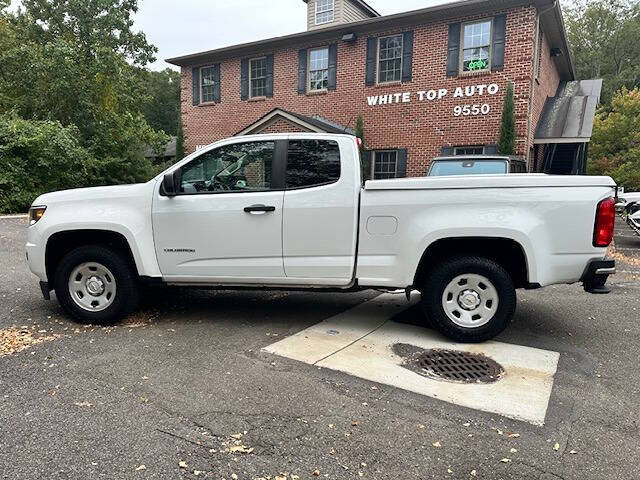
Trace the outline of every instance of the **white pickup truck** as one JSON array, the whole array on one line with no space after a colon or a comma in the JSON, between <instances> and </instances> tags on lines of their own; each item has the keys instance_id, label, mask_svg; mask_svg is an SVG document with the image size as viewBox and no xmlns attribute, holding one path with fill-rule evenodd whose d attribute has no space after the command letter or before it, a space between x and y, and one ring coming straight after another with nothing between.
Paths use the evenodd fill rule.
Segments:
<instances>
[{"instance_id":1,"label":"white pickup truck","mask_svg":"<svg viewBox=\"0 0 640 480\"><path fill-rule=\"evenodd\" d=\"M39 196L30 211L27 253L30 270L38 276L45 299L53 289L63 308L82 322L112 322L136 308L140 284L153 283L220 288L326 289L345 292L363 289L421 291L424 314L443 334L458 341L475 342L493 338L511 322L516 306L516 289L582 281L587 292L606 292L605 281L615 270L614 262L604 257L613 234L615 183L608 177L521 174L392 179L362 182L358 140L352 136L303 133L238 137L221 141L195 152L147 183L62 191Z\"/></svg>"}]
</instances>

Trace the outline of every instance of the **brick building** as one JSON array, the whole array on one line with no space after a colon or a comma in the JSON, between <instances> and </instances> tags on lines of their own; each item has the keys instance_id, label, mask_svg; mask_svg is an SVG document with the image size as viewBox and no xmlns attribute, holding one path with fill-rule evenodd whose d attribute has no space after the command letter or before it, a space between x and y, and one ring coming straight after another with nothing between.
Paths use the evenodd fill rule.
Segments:
<instances>
[{"instance_id":1,"label":"brick building","mask_svg":"<svg viewBox=\"0 0 640 480\"><path fill-rule=\"evenodd\" d=\"M182 68L182 114L187 152L226 137L243 134L304 131L353 133L358 115L362 114L371 176L378 178L424 175L432 158L442 154L496 153L504 95L510 81L515 86L516 154L528 160L530 170L554 169L560 173L580 173L584 167L594 114L600 91L600 81L576 82L559 4L552 0L466 0L383 17L362 0L306 0L308 8L308 28L306 32L192 54L167 60Z\"/></svg>"}]
</instances>

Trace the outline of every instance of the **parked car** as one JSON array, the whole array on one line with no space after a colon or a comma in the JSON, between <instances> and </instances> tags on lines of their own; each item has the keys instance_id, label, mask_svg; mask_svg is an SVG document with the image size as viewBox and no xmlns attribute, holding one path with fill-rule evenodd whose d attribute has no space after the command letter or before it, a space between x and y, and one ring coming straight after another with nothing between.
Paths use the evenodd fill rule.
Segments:
<instances>
[{"instance_id":1,"label":"parked car","mask_svg":"<svg viewBox=\"0 0 640 480\"><path fill-rule=\"evenodd\" d=\"M636 231L636 233L640 234L640 205L638 205L638 207L632 214L628 215L627 220L628 224Z\"/></svg>"},{"instance_id":2,"label":"parked car","mask_svg":"<svg viewBox=\"0 0 640 480\"><path fill-rule=\"evenodd\" d=\"M618 193L616 208L617 211L626 213L628 215L631 213L630 210L634 209L636 205L640 205L640 192L625 192L621 193Z\"/></svg>"},{"instance_id":3,"label":"parked car","mask_svg":"<svg viewBox=\"0 0 640 480\"><path fill-rule=\"evenodd\" d=\"M518 157L497 155L461 155L459 156L450 156L436 157L431 164L427 176L473 175L490 175L516 173L527 173L526 161Z\"/></svg>"},{"instance_id":4,"label":"parked car","mask_svg":"<svg viewBox=\"0 0 640 480\"><path fill-rule=\"evenodd\" d=\"M147 183L60 191L39 196L31 209L26 251L30 270L38 276L44 297L48 299L52 288L64 309L82 322L99 323L112 322L136 308L140 284L180 285L219 288L275 288L348 291L366 289L420 291L422 311L445 335L457 341L476 342L494 337L511 322L516 308L516 288L538 288L552 284L582 282L586 292L606 293L605 281L616 265L604 256L613 236L615 183L608 177L584 176L512 175L394 179L362 182L358 140L353 136L302 133L235 137L198 150Z\"/></svg>"}]
</instances>

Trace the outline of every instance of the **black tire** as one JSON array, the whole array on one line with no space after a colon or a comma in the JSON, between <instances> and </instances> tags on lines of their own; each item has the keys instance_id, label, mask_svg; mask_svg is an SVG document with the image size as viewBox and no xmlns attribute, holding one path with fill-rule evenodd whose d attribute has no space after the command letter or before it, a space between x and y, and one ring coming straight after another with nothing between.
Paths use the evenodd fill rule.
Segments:
<instances>
[{"instance_id":1,"label":"black tire","mask_svg":"<svg viewBox=\"0 0 640 480\"><path fill-rule=\"evenodd\" d=\"M517 300L514 284L510 276L506 270L494 261L481 257L466 256L455 259L448 260L435 266L428 275L421 289L422 295L421 306L424 313L435 328L451 340L463 343L475 343L488 340L500 334L511 322L515 313ZM471 328L458 325L447 314L443 306L443 296L448 286L458 275L474 274L483 276L491 282L498 296L498 306L495 312L488 322L481 326Z\"/></svg>"},{"instance_id":2,"label":"black tire","mask_svg":"<svg viewBox=\"0 0 640 480\"><path fill-rule=\"evenodd\" d=\"M124 255L106 246L97 245L95 246L83 246L73 250L62 258L55 272L54 286L57 298L63 309L81 323L99 324L103 325L114 323L133 311L137 307L139 300L139 288L137 274ZM72 299L68 284L71 274L76 267L86 262L97 262L108 268L113 275L116 286L116 292L111 304L105 309L100 311L89 311L82 308Z\"/></svg>"}]
</instances>

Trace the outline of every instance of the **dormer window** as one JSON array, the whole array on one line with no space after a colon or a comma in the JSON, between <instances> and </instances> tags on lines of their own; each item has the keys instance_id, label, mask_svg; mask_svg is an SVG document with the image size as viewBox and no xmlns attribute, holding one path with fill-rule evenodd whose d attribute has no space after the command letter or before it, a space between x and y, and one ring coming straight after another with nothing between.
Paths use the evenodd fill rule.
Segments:
<instances>
[{"instance_id":1,"label":"dormer window","mask_svg":"<svg viewBox=\"0 0 640 480\"><path fill-rule=\"evenodd\" d=\"M334 21L334 0L316 0L316 5L315 24L318 25L329 23Z\"/></svg>"}]
</instances>

